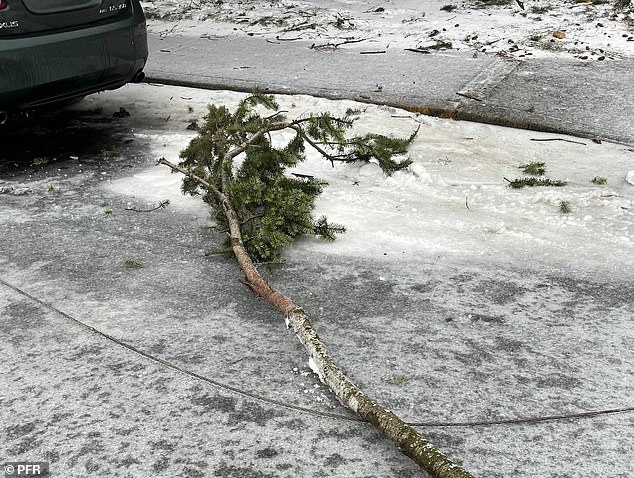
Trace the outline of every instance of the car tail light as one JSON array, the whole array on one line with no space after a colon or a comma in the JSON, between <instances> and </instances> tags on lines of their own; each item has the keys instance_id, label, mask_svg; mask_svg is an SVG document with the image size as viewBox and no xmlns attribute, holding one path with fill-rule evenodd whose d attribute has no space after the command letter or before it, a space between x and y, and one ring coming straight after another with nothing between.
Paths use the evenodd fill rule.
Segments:
<instances>
[{"instance_id":1,"label":"car tail light","mask_svg":"<svg viewBox=\"0 0 634 478\"><path fill-rule=\"evenodd\" d=\"M7 0L0 0L0 10L2 10L6 9L8 5Z\"/></svg>"}]
</instances>

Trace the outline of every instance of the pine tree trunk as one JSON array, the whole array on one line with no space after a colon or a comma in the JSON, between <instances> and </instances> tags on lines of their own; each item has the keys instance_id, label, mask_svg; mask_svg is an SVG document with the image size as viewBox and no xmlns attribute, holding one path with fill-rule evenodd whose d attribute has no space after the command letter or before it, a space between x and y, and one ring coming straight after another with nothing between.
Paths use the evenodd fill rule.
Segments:
<instances>
[{"instance_id":1,"label":"pine tree trunk","mask_svg":"<svg viewBox=\"0 0 634 478\"><path fill-rule=\"evenodd\" d=\"M390 411L382 407L366 395L350 380L336 364L311 324L303 309L282 293L269 285L258 272L244 246L238 217L229 200L225 194L203 179L161 157L159 162L194 179L218 197L229 224L231 247L249 286L252 290L285 315L287 328L291 328L305 348L309 357L309 366L330 389L340 402L395 442L401 450L434 478L475 478L471 474L456 465L411 427Z\"/></svg>"}]
</instances>

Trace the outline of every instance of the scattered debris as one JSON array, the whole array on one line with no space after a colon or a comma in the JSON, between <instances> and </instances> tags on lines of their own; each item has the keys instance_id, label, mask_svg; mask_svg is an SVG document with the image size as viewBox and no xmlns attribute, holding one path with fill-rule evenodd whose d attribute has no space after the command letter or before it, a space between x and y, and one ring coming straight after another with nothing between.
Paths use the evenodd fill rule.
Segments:
<instances>
[{"instance_id":1,"label":"scattered debris","mask_svg":"<svg viewBox=\"0 0 634 478\"><path fill-rule=\"evenodd\" d=\"M125 211L141 212L145 213L148 212L152 212L161 209L165 208L170 204L170 200L169 199L165 199L165 200L160 201L157 206L154 207L149 209L138 209L134 207L130 206L126 207Z\"/></svg>"},{"instance_id":2,"label":"scattered debris","mask_svg":"<svg viewBox=\"0 0 634 478\"><path fill-rule=\"evenodd\" d=\"M560 141L567 142L575 144L585 145L587 144L582 142L563 138L531 138L531 141L539 142Z\"/></svg>"},{"instance_id":3,"label":"scattered debris","mask_svg":"<svg viewBox=\"0 0 634 478\"><path fill-rule=\"evenodd\" d=\"M427 54L431 54L431 52L429 49L419 48L405 48L405 51L409 51L419 53Z\"/></svg>"},{"instance_id":4,"label":"scattered debris","mask_svg":"<svg viewBox=\"0 0 634 478\"><path fill-rule=\"evenodd\" d=\"M406 377L402 375L395 375L387 380L388 383L394 385L401 385L407 381Z\"/></svg>"},{"instance_id":5,"label":"scattered debris","mask_svg":"<svg viewBox=\"0 0 634 478\"><path fill-rule=\"evenodd\" d=\"M365 39L347 39L343 41L338 43L331 43L331 42L324 44L317 44L313 43L310 47L310 49L321 50L332 50L336 49L340 46L348 44L358 43L367 40Z\"/></svg>"},{"instance_id":6,"label":"scattered debris","mask_svg":"<svg viewBox=\"0 0 634 478\"><path fill-rule=\"evenodd\" d=\"M504 179L509 182L509 187L516 189L520 189L526 187L544 186L548 186L561 187L566 185L568 181L558 180L553 180L546 178L542 178L528 177L518 178L514 180L510 180L505 177Z\"/></svg>"},{"instance_id":7,"label":"scattered debris","mask_svg":"<svg viewBox=\"0 0 634 478\"><path fill-rule=\"evenodd\" d=\"M427 45L423 47L417 47L417 49L440 50L452 49L453 45L451 41L448 41L440 39L435 41L437 42L436 43L431 45Z\"/></svg>"},{"instance_id":8,"label":"scattered debris","mask_svg":"<svg viewBox=\"0 0 634 478\"><path fill-rule=\"evenodd\" d=\"M124 267L128 269L140 269L146 267L141 263L132 258L125 258L123 262Z\"/></svg>"},{"instance_id":9,"label":"scattered debris","mask_svg":"<svg viewBox=\"0 0 634 478\"><path fill-rule=\"evenodd\" d=\"M569 201L562 200L564 201L560 201L559 206L560 212L563 214L568 214L572 212L571 206Z\"/></svg>"},{"instance_id":10,"label":"scattered debris","mask_svg":"<svg viewBox=\"0 0 634 478\"><path fill-rule=\"evenodd\" d=\"M353 2L344 11L315 1L305 2L303 6L276 1L264 2L258 8L245 6L250 2L233 0L209 1L184 5L176 0L148 0L144 6L151 28L163 38L179 33L185 27L177 21L214 21L236 25L233 29L243 35L264 37L267 42L291 41L309 38L315 41L322 37L335 44L342 31L355 31L360 36L381 36L399 41L409 38L418 41L432 33L432 37L446 33L445 41L452 42L455 49L471 48L475 52L484 51L505 54L517 58L524 58L540 50L556 51L578 58L607 60L619 54L631 55L628 43L634 40L627 27L632 23L631 8L617 6L627 0L572 0L568 2L536 2L528 3L524 0L481 0L473 2L456 2L440 3L433 10L412 15L399 9ZM291 31L304 33L308 36L296 35L292 38L273 38L277 34ZM490 31L481 28L479 23L485 15L489 17ZM538 33L525 20L543 23ZM444 28L458 16L462 20L451 28ZM500 36L498 45L489 47L496 38ZM253 28L257 27L258 31L247 31L239 27ZM203 32L212 40L220 37ZM467 35L456 34L461 29L466 29ZM542 38L538 41L532 39L537 36ZM588 45L588 52L581 51ZM572 37L575 41L563 41Z\"/></svg>"},{"instance_id":11,"label":"scattered debris","mask_svg":"<svg viewBox=\"0 0 634 478\"><path fill-rule=\"evenodd\" d=\"M545 162L532 162L525 165L522 165L518 168L522 169L525 174L536 176L542 176L545 174L546 170L545 166Z\"/></svg>"},{"instance_id":12,"label":"scattered debris","mask_svg":"<svg viewBox=\"0 0 634 478\"><path fill-rule=\"evenodd\" d=\"M113 117L118 118L129 117L130 115L130 114L125 108L121 107L120 107L118 112L113 113Z\"/></svg>"}]
</instances>

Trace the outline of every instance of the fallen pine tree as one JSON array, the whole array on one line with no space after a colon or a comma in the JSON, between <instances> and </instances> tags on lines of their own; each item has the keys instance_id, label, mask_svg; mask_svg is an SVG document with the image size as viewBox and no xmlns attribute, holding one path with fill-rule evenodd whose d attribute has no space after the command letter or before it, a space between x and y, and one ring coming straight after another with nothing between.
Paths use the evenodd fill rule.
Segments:
<instances>
[{"instance_id":1,"label":"fallen pine tree","mask_svg":"<svg viewBox=\"0 0 634 478\"><path fill-rule=\"evenodd\" d=\"M418 432L394 414L369 397L352 382L335 362L311 324L303 308L268 283L257 270L256 263L278 260L283 249L301 235L310 234L329 240L346 230L343 226L329 223L325 217L315 219L313 215L314 203L325 184L311 176L296 175L291 178L284 172L305 159L305 149L307 144L330 162L350 162L375 160L387 175L405 168L411 163L408 159L394 160L395 156L405 153L418 132L418 128L409 138L395 138L374 134L348 138L345 132L352 127L359 111L350 110L341 118L326 113L288 120L271 95L254 94L242 100L233 114L225 107L211 106L198 135L182 153L180 164L174 164L162 157L158 162L184 175L183 192L199 196L215 210L218 221L228 229L227 247L234 255L245 276L245 283L256 293L284 315L287 327L292 329L307 351L309 366L341 403L395 442L401 450L434 478L472 478L471 474L456 465ZM291 131L294 137L282 147L273 147L271 132ZM258 113L258 107L276 112L264 117ZM242 164L236 166L238 157Z\"/></svg>"}]
</instances>

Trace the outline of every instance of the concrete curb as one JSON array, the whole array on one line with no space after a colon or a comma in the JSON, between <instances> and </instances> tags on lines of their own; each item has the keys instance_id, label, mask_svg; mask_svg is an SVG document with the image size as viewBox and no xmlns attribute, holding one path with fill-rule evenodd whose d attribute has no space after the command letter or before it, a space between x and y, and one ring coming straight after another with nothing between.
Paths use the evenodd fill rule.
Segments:
<instances>
[{"instance_id":1,"label":"concrete curb","mask_svg":"<svg viewBox=\"0 0 634 478\"><path fill-rule=\"evenodd\" d=\"M623 87L634 83L634 60L587 63L555 59L536 59L521 61L486 55L473 56L464 52L439 53L423 55L406 51L388 51L381 55L362 55L353 49L324 52L311 50L308 44L300 42L274 45L260 38L220 37L211 44L206 40L187 36L163 38L150 34L150 59L146 69L147 81L171 85L250 92L255 88L275 94L300 94L339 100L345 99L400 108L432 116L611 141L634 146L634 91Z\"/></svg>"}]
</instances>

